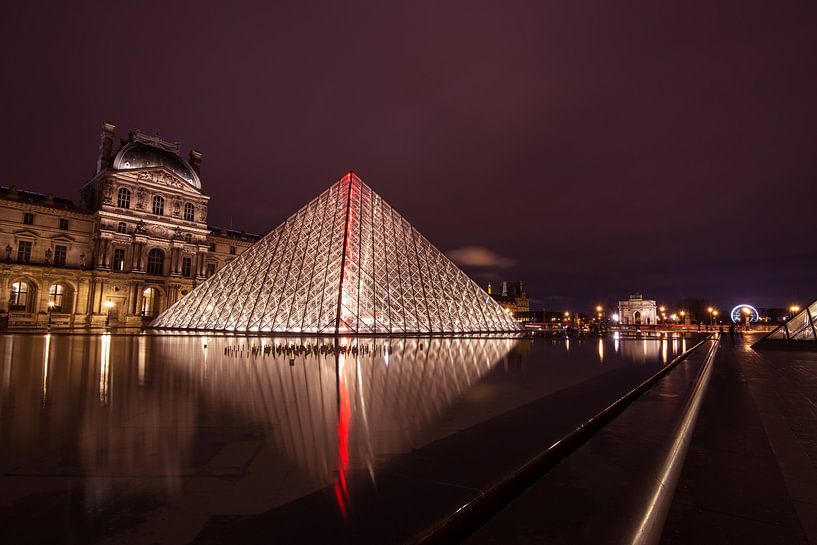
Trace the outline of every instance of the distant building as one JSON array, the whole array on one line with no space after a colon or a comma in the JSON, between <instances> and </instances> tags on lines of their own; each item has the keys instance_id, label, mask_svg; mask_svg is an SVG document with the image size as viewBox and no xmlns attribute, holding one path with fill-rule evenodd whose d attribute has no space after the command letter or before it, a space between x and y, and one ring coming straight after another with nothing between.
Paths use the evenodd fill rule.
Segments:
<instances>
[{"instance_id":1,"label":"distant building","mask_svg":"<svg viewBox=\"0 0 817 545\"><path fill-rule=\"evenodd\" d=\"M15 186L0 187L0 318L7 318L9 325L42 326L48 324L81 326L105 324L140 325L149 321L258 240L259 236L207 226L209 198L203 191L199 175L202 154L191 150L188 162L181 158L178 144L133 131L114 153L114 125L105 123L102 130L96 173L82 188L79 205L70 200L19 189Z\"/></svg>"},{"instance_id":2,"label":"distant building","mask_svg":"<svg viewBox=\"0 0 817 545\"><path fill-rule=\"evenodd\" d=\"M619 301L618 309L619 311L620 323L625 325L634 324L652 325L657 323L657 305L655 300L645 300L641 294L630 295L629 300Z\"/></svg>"},{"instance_id":3,"label":"distant building","mask_svg":"<svg viewBox=\"0 0 817 545\"><path fill-rule=\"evenodd\" d=\"M487 291L490 296L509 312L519 319L527 320L530 312L530 304L522 281L507 282L503 280L500 285L499 291L495 291L491 283L488 283Z\"/></svg>"}]
</instances>

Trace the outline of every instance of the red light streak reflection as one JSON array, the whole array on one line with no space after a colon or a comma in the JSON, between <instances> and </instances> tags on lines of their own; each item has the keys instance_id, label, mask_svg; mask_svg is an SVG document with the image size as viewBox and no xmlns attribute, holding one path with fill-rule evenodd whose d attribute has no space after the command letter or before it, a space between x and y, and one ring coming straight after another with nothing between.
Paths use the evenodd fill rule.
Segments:
<instances>
[{"instance_id":1,"label":"red light streak reflection","mask_svg":"<svg viewBox=\"0 0 817 545\"><path fill-rule=\"evenodd\" d=\"M345 358L344 354L338 354L338 418L337 427L338 449L338 477L334 487L335 496L344 521L348 521L349 513L349 493L346 478L346 473L349 463L349 429L351 412L349 395L344 372Z\"/></svg>"}]
</instances>

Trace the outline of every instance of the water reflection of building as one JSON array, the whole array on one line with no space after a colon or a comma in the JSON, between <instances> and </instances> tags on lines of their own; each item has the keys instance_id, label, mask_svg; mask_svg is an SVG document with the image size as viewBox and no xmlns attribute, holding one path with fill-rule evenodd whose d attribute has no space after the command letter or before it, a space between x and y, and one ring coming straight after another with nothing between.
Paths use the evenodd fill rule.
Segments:
<instances>
[{"instance_id":1,"label":"water reflection of building","mask_svg":"<svg viewBox=\"0 0 817 545\"><path fill-rule=\"evenodd\" d=\"M333 339L215 337L203 342L200 337L98 336L7 337L0 354L0 419L0 440L8 460L29 460L18 471L34 477L68 469L85 493L88 508L100 507L120 494L143 491L158 499L178 493L185 477L198 476L212 478L244 472L262 448L272 452L258 478L279 479L282 473L297 473L306 486L323 487L337 481L355 469L371 470L391 455L418 447L436 418L517 345L517 339L355 339L336 351ZM283 502L305 491L271 482L265 495L253 495L254 501ZM250 348L262 344L273 347L268 353Z\"/></svg>"},{"instance_id":2,"label":"water reflection of building","mask_svg":"<svg viewBox=\"0 0 817 545\"><path fill-rule=\"evenodd\" d=\"M641 294L635 294L630 296L628 300L623 301L619 301L619 314L621 323L625 325L634 324L639 324L652 325L657 323L657 305L655 300L645 300Z\"/></svg>"},{"instance_id":3,"label":"water reflection of building","mask_svg":"<svg viewBox=\"0 0 817 545\"><path fill-rule=\"evenodd\" d=\"M44 325L50 321L56 325L84 325L104 323L110 314L111 321L137 325L159 313L251 245L258 237L207 226L209 197L204 194L200 179L201 152L191 151L188 160L182 159L178 144L133 131L114 153L114 125L104 123L95 175L82 187L79 205L67 199L20 190L15 186L0 189L0 317L8 317L10 325Z\"/></svg>"}]
</instances>

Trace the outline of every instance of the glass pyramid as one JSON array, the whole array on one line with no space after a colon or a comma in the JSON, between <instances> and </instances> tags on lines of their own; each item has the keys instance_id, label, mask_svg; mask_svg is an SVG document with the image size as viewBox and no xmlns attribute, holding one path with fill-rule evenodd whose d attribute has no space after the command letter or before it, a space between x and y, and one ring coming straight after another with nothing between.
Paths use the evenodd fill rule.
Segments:
<instances>
[{"instance_id":1,"label":"glass pyramid","mask_svg":"<svg viewBox=\"0 0 817 545\"><path fill-rule=\"evenodd\" d=\"M517 331L521 328L506 311L354 174L350 172L157 318L151 326L161 328L212 330L247 332L281 332L327 334L421 334Z\"/></svg>"},{"instance_id":2,"label":"glass pyramid","mask_svg":"<svg viewBox=\"0 0 817 545\"><path fill-rule=\"evenodd\" d=\"M817 341L817 301L814 301L804 309L790 319L785 323L773 330L761 340L768 340Z\"/></svg>"}]
</instances>

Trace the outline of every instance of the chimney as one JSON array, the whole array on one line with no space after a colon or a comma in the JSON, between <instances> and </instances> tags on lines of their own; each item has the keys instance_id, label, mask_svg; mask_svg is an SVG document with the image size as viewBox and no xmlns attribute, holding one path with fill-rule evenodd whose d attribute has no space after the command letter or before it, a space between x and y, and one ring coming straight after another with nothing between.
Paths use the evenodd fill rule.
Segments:
<instances>
[{"instance_id":1,"label":"chimney","mask_svg":"<svg viewBox=\"0 0 817 545\"><path fill-rule=\"evenodd\" d=\"M97 168L97 174L112 166L112 150L115 125L105 122L107 123L103 123L100 144Z\"/></svg>"},{"instance_id":2,"label":"chimney","mask_svg":"<svg viewBox=\"0 0 817 545\"><path fill-rule=\"evenodd\" d=\"M189 156L189 163L192 168L196 173L196 174L200 174L200 170L203 154L200 152L195 150L191 150Z\"/></svg>"}]
</instances>

